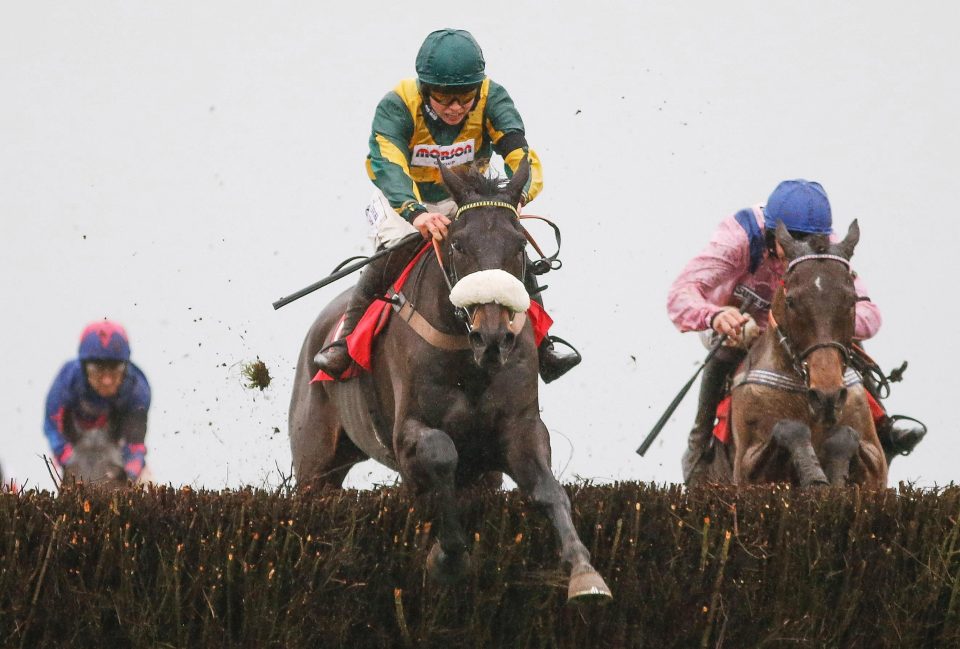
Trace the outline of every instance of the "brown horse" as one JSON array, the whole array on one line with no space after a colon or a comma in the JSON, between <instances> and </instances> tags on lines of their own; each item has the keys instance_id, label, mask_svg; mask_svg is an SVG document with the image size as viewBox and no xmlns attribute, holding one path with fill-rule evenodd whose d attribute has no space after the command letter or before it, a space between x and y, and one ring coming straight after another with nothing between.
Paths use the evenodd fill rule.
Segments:
<instances>
[{"instance_id":1,"label":"brown horse","mask_svg":"<svg viewBox=\"0 0 960 649\"><path fill-rule=\"evenodd\" d=\"M853 221L844 240L832 245L826 236L795 241L781 222L775 235L788 260L787 270L771 306L771 324L751 349L733 381L731 411L734 446L733 481L738 484L787 481L803 486L859 484L873 488L884 488L887 480L887 465L876 432L861 378L848 366L853 341L857 295L849 262L859 238L859 225Z\"/></svg>"},{"instance_id":2,"label":"brown horse","mask_svg":"<svg viewBox=\"0 0 960 649\"><path fill-rule=\"evenodd\" d=\"M449 584L463 575L469 563L467 540L458 516L455 489L499 480L504 472L548 515L560 539L562 560L570 569L568 599L610 599L610 590L590 563L590 557L573 524L569 498L552 473L549 434L539 414L537 349L531 324L525 312L530 301L521 281L526 268L525 239L515 211L530 170L524 163L505 187L475 171L458 175L440 166L444 181L460 209L437 253L423 255L411 271L410 279L395 300L395 311L374 343L370 373L346 381L310 383L316 368L313 355L330 339L346 303L347 294L341 295L320 314L308 333L299 358L290 409L289 430L297 483L340 486L351 465L370 457L399 472L405 485L419 494L432 495L438 510L437 539L426 562L430 576Z\"/></svg>"}]
</instances>

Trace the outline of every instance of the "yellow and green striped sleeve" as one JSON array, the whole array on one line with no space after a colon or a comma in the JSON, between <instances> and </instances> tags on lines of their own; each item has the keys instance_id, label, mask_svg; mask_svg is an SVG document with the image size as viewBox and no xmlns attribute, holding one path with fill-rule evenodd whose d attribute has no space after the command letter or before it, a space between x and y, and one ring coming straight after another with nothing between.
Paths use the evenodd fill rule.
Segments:
<instances>
[{"instance_id":1,"label":"yellow and green striped sleeve","mask_svg":"<svg viewBox=\"0 0 960 649\"><path fill-rule=\"evenodd\" d=\"M369 144L369 152L366 163L368 175L377 187L383 192L390 204L401 216L410 221L419 213L427 211L416 185L410 174L409 161L410 153L408 143L414 128L412 117L401 99L395 92L391 91L379 103L375 112Z\"/></svg>"},{"instance_id":2,"label":"yellow and green striped sleeve","mask_svg":"<svg viewBox=\"0 0 960 649\"><path fill-rule=\"evenodd\" d=\"M543 176L542 167L538 156L529 146L526 140L523 122L510 96L502 86L491 81L486 111L487 111L486 131L497 153L502 156L505 162L505 170L508 176L512 176L525 156L530 158L530 176L524 188L524 203L529 202L539 194L543 186Z\"/></svg>"}]
</instances>

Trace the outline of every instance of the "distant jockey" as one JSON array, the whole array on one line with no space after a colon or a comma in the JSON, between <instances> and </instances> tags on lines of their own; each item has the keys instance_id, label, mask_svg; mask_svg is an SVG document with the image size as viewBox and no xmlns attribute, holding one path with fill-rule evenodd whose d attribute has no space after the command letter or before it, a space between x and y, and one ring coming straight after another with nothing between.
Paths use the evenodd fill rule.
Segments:
<instances>
[{"instance_id":1,"label":"distant jockey","mask_svg":"<svg viewBox=\"0 0 960 649\"><path fill-rule=\"evenodd\" d=\"M485 62L480 46L468 31L444 28L427 35L416 57L417 78L403 80L379 102L374 116L366 165L368 175L377 188L365 214L374 230L374 244L379 250L419 230L425 239L446 237L448 224L458 208L442 183L438 163L452 168L475 164L484 168L494 151L504 159L506 175L511 176L525 158L530 162L530 175L520 205L533 200L542 188L542 167L536 154L528 145L521 117L507 91L485 75ZM337 378L352 364L343 338L350 333L373 300L383 295L424 242L415 238L375 261L365 268L349 302L339 338L315 356L321 370ZM580 362L580 354L557 351L550 337L545 337L539 348L540 375L547 383L557 378ZM527 271L524 280L528 293L542 305L535 273Z\"/></svg>"},{"instance_id":2,"label":"distant jockey","mask_svg":"<svg viewBox=\"0 0 960 649\"><path fill-rule=\"evenodd\" d=\"M130 361L129 337L119 324L106 320L89 324L81 334L78 358L67 362L58 373L47 396L44 423L44 432L59 466L69 466L73 455L73 448L83 431L106 426L115 441L122 443L124 467L129 480L137 481L144 469L146 451L145 438L151 395L150 387L142 371Z\"/></svg>"},{"instance_id":3,"label":"distant jockey","mask_svg":"<svg viewBox=\"0 0 960 649\"><path fill-rule=\"evenodd\" d=\"M748 346L767 325L769 306L784 273L783 251L774 238L776 223L781 220L796 240L813 235L832 235L832 213L827 195L819 183L802 180L788 180L780 183L769 197L766 206L758 205L743 210L723 220L705 248L689 262L670 287L667 303L668 316L681 332L702 331L708 346L721 334L727 334L730 344L721 348L703 370L697 414L682 461L683 476L687 484L697 483L698 467L708 466L713 450L712 435L717 407L727 391L728 379L744 357ZM904 417L888 417L877 402L877 385L865 375L864 384L874 397L877 433L889 462L898 454L908 455L927 432L924 426L894 425ZM869 298L863 281L857 276L855 286L859 299L856 304L855 339L859 341L874 337L881 324L880 310ZM749 308L744 315L736 305L735 290L741 286L750 290L768 303Z\"/></svg>"}]
</instances>

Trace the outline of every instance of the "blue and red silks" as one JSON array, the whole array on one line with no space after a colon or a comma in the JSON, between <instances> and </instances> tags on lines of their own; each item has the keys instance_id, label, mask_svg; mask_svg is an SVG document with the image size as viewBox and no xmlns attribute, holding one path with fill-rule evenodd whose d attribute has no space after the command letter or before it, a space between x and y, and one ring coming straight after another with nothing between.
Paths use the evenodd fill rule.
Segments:
<instances>
[{"instance_id":1,"label":"blue and red silks","mask_svg":"<svg viewBox=\"0 0 960 649\"><path fill-rule=\"evenodd\" d=\"M358 376L360 369L370 371L373 341L386 325L393 307L392 303L382 300L375 300L363 315L352 333L346 336L345 340L349 354L355 363L342 374L341 380ZM539 304L531 300L527 314L534 332L535 343L538 347L553 323L551 318ZM393 293L400 292L415 265L426 252L432 248L427 244L417 254L400 275L393 285ZM310 382L337 380L320 370ZM342 317L335 330L339 329L342 324Z\"/></svg>"}]
</instances>

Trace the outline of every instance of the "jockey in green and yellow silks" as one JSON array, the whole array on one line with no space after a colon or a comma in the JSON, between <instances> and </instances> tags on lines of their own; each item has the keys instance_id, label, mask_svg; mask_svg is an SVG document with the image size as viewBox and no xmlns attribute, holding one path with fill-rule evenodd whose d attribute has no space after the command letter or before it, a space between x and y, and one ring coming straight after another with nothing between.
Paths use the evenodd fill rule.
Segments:
<instances>
[{"instance_id":1,"label":"jockey in green and yellow silks","mask_svg":"<svg viewBox=\"0 0 960 649\"><path fill-rule=\"evenodd\" d=\"M367 265L347 307L338 338L315 356L319 369L337 378L350 366L351 360L343 341L374 299L382 295L422 244L422 240L399 241L418 230L425 239L446 237L447 228L458 207L442 184L439 165L450 167L465 165L485 166L493 152L503 157L506 175L511 176L525 158L530 162L530 174L521 199L521 206L536 197L544 185L540 160L527 143L523 122L508 92L485 75L485 61L479 45L468 31L443 28L428 35L420 49L416 61L417 78L404 80L382 98L375 112L366 163L367 174L377 188L366 210L376 248L389 247L394 251ZM548 383L581 362L580 354L557 351L550 337L545 337L539 348L541 377ZM527 272L524 280L533 299L540 301L535 273Z\"/></svg>"},{"instance_id":2,"label":"jockey in green and yellow silks","mask_svg":"<svg viewBox=\"0 0 960 649\"><path fill-rule=\"evenodd\" d=\"M494 151L504 159L506 172L509 177L525 157L530 159L531 173L524 194L524 204L533 199L543 187L542 168L536 153L530 149L525 138L523 122L508 93L503 87L486 77L476 90L468 90L464 96L476 95L464 121L455 125L447 125L424 97L418 79L406 79L380 101L375 113L366 164L369 177L387 198L389 205L408 221L427 211L426 204L436 204L450 197L441 182L437 161L448 167L475 164L489 159Z\"/></svg>"}]
</instances>

